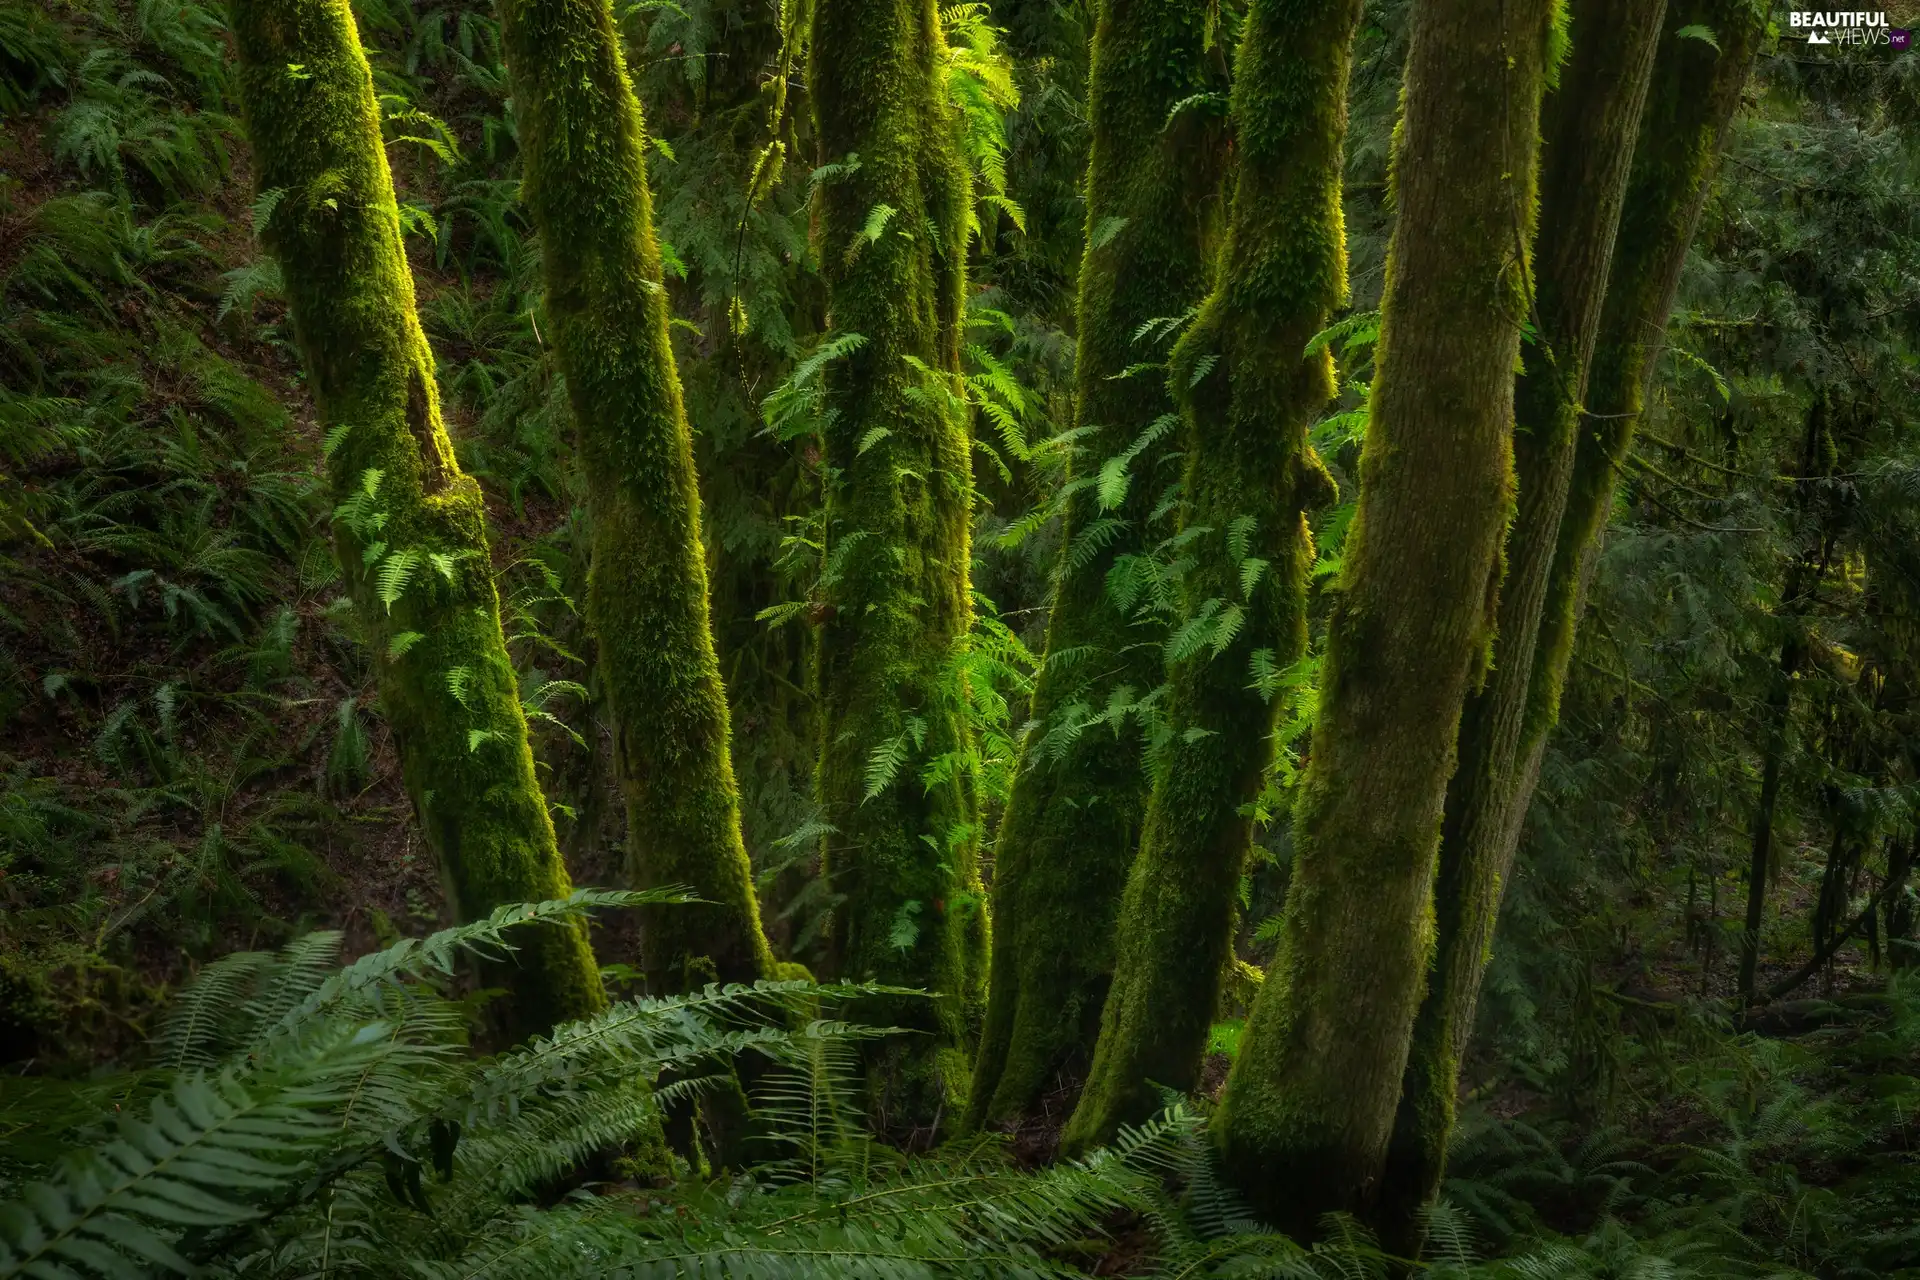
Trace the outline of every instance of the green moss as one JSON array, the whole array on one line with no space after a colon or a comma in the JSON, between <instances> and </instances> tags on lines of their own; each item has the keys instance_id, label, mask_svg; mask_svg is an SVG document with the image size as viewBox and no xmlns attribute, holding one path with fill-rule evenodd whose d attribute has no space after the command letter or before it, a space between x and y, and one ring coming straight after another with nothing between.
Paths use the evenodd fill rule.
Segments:
<instances>
[{"instance_id":1,"label":"green moss","mask_svg":"<svg viewBox=\"0 0 1920 1280\"><path fill-rule=\"evenodd\" d=\"M1217 284L1173 354L1171 378L1186 419L1185 527L1204 529L1186 585L1190 610L1238 611L1239 627L1216 632L1213 645L1171 664L1166 709L1173 739L1156 769L1139 852L1128 874L1117 929L1115 969L1087 1087L1062 1139L1067 1149L1084 1149L1156 1108L1155 1084L1184 1090L1196 1082L1230 944L1234 892L1251 836L1247 807L1257 796L1270 758L1278 699L1267 702L1249 688L1258 650L1283 669L1305 648L1304 581L1313 554L1302 508L1327 496L1331 481L1305 441L1305 428L1334 394L1331 360L1324 351L1303 358L1306 344L1346 296L1346 264L1340 174L1351 38L1360 6L1257 1L1250 10L1239 53L1231 102L1240 165ZM1247 591L1252 560L1262 562Z\"/></svg>"},{"instance_id":2,"label":"green moss","mask_svg":"<svg viewBox=\"0 0 1920 1280\"><path fill-rule=\"evenodd\" d=\"M1615 477L1633 437L1684 263L1730 120L1738 105L1763 31L1751 7L1736 0L1672 0L1647 101L1590 375L1565 515L1562 520L1539 639L1528 712L1529 736L1538 745L1555 721L1592 558L1612 504ZM1702 24L1719 34L1719 47L1676 34Z\"/></svg>"},{"instance_id":3,"label":"green moss","mask_svg":"<svg viewBox=\"0 0 1920 1280\"><path fill-rule=\"evenodd\" d=\"M370 72L346 0L235 0L231 7L240 94L266 219L263 238L282 266L295 332L330 448L327 473L341 511L334 525L354 604L373 644L382 705L399 750L405 783L461 918L483 915L498 903L561 897L570 890L533 764L515 678L502 637L479 486L460 472L440 419L432 358L417 318ZM522 1034L593 1012L605 999L583 929L554 926L529 933L509 962L513 1031Z\"/></svg>"},{"instance_id":4,"label":"green moss","mask_svg":"<svg viewBox=\"0 0 1920 1280\"><path fill-rule=\"evenodd\" d=\"M627 814L629 872L637 886L688 884L710 905L657 909L644 920L644 967L654 989L676 990L710 981L752 981L769 973L773 959L762 930L741 830L738 793L731 760L729 712L709 623L707 578L690 433L669 340L667 306L645 172L642 114L627 80L608 0L503 0L502 41L512 81L525 175L522 190L541 238L548 313L575 417L593 532L587 611L599 648L599 670L615 720Z\"/></svg>"},{"instance_id":5,"label":"green moss","mask_svg":"<svg viewBox=\"0 0 1920 1280\"><path fill-rule=\"evenodd\" d=\"M1538 119L1553 12L1548 0L1506 5L1503 22L1470 0L1437 0L1415 12L1391 182L1398 213L1388 257L1378 364L1360 470L1360 492L1329 628L1312 752L1295 814L1295 853L1279 948L1251 1015L1213 1127L1228 1171L1261 1215L1292 1234L1312 1236L1326 1211L1362 1209L1378 1185L1433 937L1431 886L1441 810L1462 703L1485 667L1512 496L1511 390L1534 215Z\"/></svg>"},{"instance_id":6,"label":"green moss","mask_svg":"<svg viewBox=\"0 0 1920 1280\"><path fill-rule=\"evenodd\" d=\"M1447 787L1435 888L1436 948L1432 972L1415 1026L1380 1199L1378 1219L1390 1245L1410 1254L1419 1245L1421 1207L1437 1192L1452 1120L1459 1059L1469 1031L1501 896L1532 787L1523 752L1532 667L1574 458L1577 419L1610 272L1614 244L1666 0L1574 0L1573 28L1583 33L1543 110L1540 232L1534 261L1539 340L1526 351L1526 370L1516 379L1514 452L1519 489L1497 619L1493 663L1484 685L1469 696L1460 721L1457 767Z\"/></svg>"},{"instance_id":7,"label":"green moss","mask_svg":"<svg viewBox=\"0 0 1920 1280\"><path fill-rule=\"evenodd\" d=\"M808 78L823 161L840 169L817 189L816 230L834 330L864 335L865 345L829 373L825 456L832 473L827 502L830 565L818 654L823 739L816 784L826 819L835 829L824 850L824 870L841 896L830 926L831 963L840 976L924 987L941 998L897 1003L865 1012L931 1033L878 1051L875 1102L890 1123L957 1113L965 1095L964 1057L984 999L988 915L977 860L978 802L964 777L923 786L924 766L963 749L967 732L948 661L970 626L970 454L967 422L953 407L960 348L969 188L945 91L941 29L932 0L818 0ZM874 769L876 750L895 767Z\"/></svg>"},{"instance_id":8,"label":"green moss","mask_svg":"<svg viewBox=\"0 0 1920 1280\"><path fill-rule=\"evenodd\" d=\"M1076 425L1088 432L1082 456L1092 468L1127 449L1157 418L1176 410L1169 390L1155 379L1114 377L1158 353L1134 340L1143 323L1183 314L1204 295L1209 246L1217 239L1222 148L1216 118L1192 109L1167 128L1168 111L1215 86L1219 76L1208 69L1208 11L1193 0L1106 0L1099 10L1092 42L1086 234L1077 312ZM1138 846L1148 793L1141 736L1132 728L1084 732L1055 760L1030 749L1020 765L995 846L991 985L967 1117L969 1125L1012 1120L1031 1104L1066 1060L1090 1054L1113 965L1113 925L1128 867ZM1138 697L1162 681L1164 628L1132 620L1114 606L1105 582L1117 557L1143 551L1149 516L1169 480L1173 437L1136 458L1125 502L1104 512L1091 488L1075 493L1062 525L1067 546L1097 521L1119 519L1125 526L1091 555L1062 555L1045 650L1061 659L1043 666L1033 695L1032 717L1050 725L1073 703L1102 708L1122 686Z\"/></svg>"}]
</instances>

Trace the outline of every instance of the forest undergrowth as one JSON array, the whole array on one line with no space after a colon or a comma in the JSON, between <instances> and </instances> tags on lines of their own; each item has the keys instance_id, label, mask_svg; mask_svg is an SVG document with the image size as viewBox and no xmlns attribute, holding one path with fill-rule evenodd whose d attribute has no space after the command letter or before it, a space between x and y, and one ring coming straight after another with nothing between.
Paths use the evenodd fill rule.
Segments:
<instances>
[{"instance_id":1,"label":"forest undergrowth","mask_svg":"<svg viewBox=\"0 0 1920 1280\"><path fill-rule=\"evenodd\" d=\"M1412 6L1368 3L1351 56L1343 204L1351 299L1308 348L1333 355L1339 395L1306 434L1340 492L1310 518L1307 653L1282 667L1257 650L1246 682L1276 706L1273 759L1243 815L1253 832L1200 1087L1075 1160L1055 1157L1087 1061L1068 1059L1021 1121L927 1142L869 1126L862 1064L909 1034L869 1021L924 999L863 975L649 990L633 910L674 911L674 890L597 889L457 921L415 816L335 549L322 431L263 229L281 196L256 192L224 11L195 0L0 0L0 1276L229 1275L1636 1277L1920 1277L1920 720L1920 385L1920 62L1874 49L1822 57L1768 28L1686 259L1644 421L1624 460L1482 988L1443 1188L1416 1261L1340 1214L1304 1244L1262 1222L1224 1175L1207 1127L1282 931L1299 795L1366 436L1392 212L1388 168ZM829 974L844 885L819 870L836 829L814 794L823 700L816 651L859 549L833 525L835 386L869 338L835 329L818 244L818 191L846 177L815 158L804 40L815 0L618 0L612 10L641 106L673 342L699 477L712 627L731 717L742 830L774 955ZM970 620L936 679L966 731L950 753L925 759L926 724L859 746L867 795L957 785L977 797L978 825L939 839L978 848L991 886L994 831L1020 768L1064 757L1083 736L1138 734L1143 771L1168 753L1167 687L1086 687L1030 720L1046 645L1058 569L1127 545L1106 582L1118 613L1173 665L1227 650L1242 607L1190 591L1202 531L1182 524L1172 421L1101 457L1075 422L1076 275L1123 228L1086 220L1090 3L1001 0L942 9L941 82L971 186L958 374L912 389L972 423ZM592 525L519 167L519 137L495 13L462 0L353 0L448 434L483 493L503 624L538 774L573 884L628 886L619 752L585 614ZM515 1046L485 1014L516 926L530 917L586 923L611 999L604 1012ZM1166 129L1217 128L1245 4L1201 6L1217 91L1182 102ZM1192 311L1142 325L1130 377L1162 377ZM903 954L960 903L908 899L888 924ZM1252 597L1250 530L1223 530ZM1674 39L1719 47L1728 30L1681 21ZM891 210L846 254L877 253ZM1552 359L1525 320L1521 363Z\"/></svg>"}]
</instances>

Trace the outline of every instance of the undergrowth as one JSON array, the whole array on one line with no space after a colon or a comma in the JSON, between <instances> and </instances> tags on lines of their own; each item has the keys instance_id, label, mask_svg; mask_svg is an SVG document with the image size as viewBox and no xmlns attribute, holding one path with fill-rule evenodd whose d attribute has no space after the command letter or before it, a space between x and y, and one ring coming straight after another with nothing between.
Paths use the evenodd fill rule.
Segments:
<instances>
[{"instance_id":1,"label":"undergrowth","mask_svg":"<svg viewBox=\"0 0 1920 1280\"><path fill-rule=\"evenodd\" d=\"M1181 1104L1083 1160L1023 1171L992 1135L909 1156L872 1139L860 1119L856 1041L890 1032L834 1019L835 1006L880 989L782 980L626 1001L504 1054L474 1055L466 1041L474 1010L446 985L466 953L511 958L513 931L603 908L674 901L675 892L579 892L563 901L498 909L488 920L401 942L340 968L337 932L310 932L277 953L235 952L208 966L174 1003L137 1063L81 1081L45 1080L9 1091L0 1107L0 1276L289 1275L440 1276L1071 1276L1128 1257L1130 1275L1383 1278L1402 1269L1349 1220L1329 1219L1321 1242L1308 1248L1262 1228L1220 1177L1202 1116ZM1654 1152L1604 1130L1573 1146L1528 1124L1488 1124L1463 1136L1448 1200L1432 1211L1421 1273L1438 1278L1892 1276L1912 1258L1920 1177L1889 1152L1856 1170L1869 1194L1807 1188L1797 1165L1861 1151L1911 1124L1920 1082L1883 1069L1911 1065L1920 1039L1920 1002L1902 988L1890 995L1842 1060L1744 1042L1693 1073L1683 1097L1693 1126ZM662 1144L663 1114L697 1101L752 1061L754 1158L725 1168L701 1138L679 1153ZM1866 1088L1812 1102L1804 1072L1882 1069ZM1562 1236L1546 1220L1583 1218L1584 1227Z\"/></svg>"},{"instance_id":2,"label":"undergrowth","mask_svg":"<svg viewBox=\"0 0 1920 1280\"><path fill-rule=\"evenodd\" d=\"M1914 467L1890 444L1905 373L1900 135L1799 67L1769 72L1812 104L1742 121L1732 182L1714 198L1646 453L1637 457L1489 978L1481 1062L1423 1259L1389 1260L1350 1222L1308 1247L1263 1230L1214 1170L1204 1099L1187 1099L1089 1160L1032 1172L997 1135L908 1156L872 1140L857 1120L854 1044L884 1032L834 1018L861 989L777 983L626 1002L507 1054L468 1039L482 1002L462 952L500 953L523 914L573 915L638 899L595 893L444 931L436 874L414 838L351 613L339 595L314 432L274 267L255 246L218 6L194 0L0 0L0 945L0 1275L1044 1275L1602 1277L1920 1277L1920 999L1910 975L1849 970L1781 1027L1739 1028L1721 998L1736 933L1742 833L1760 688L1780 643L1774 571L1808 546L1848 545L1805 633L1820 639L1805 675L1775 899L1827 930L1866 905L1875 968L1909 958L1914 899L1875 888L1866 835L1911 827L1910 726L1873 691L1900 653L1897 606L1865 591L1859 563L1908 563ZM707 514L716 634L733 708L744 821L775 946L809 960L837 895L813 870L811 634L833 565L821 543L820 372L861 340L832 330L810 245L802 5L616 4L650 125L663 254ZM493 15L485 4L357 0L449 427L464 468L486 486L504 614L545 787L577 881L604 881L619 864L622 819L579 600L590 536L571 462L565 392L542 333L538 247L518 202L515 128ZM1090 486L1116 512L1150 438L1112 458L1088 457L1070 423L1072 275L1081 244L1086 5L952 7L948 79L980 182L965 377L951 390L975 423L977 627L950 656L947 689L974 721L978 751L930 767L976 780L992 818L1023 744L1038 757L1130 721L1160 736L1153 688L1025 723L1053 566L1115 530L1060 546L1063 499ZM1369 5L1349 167L1357 306L1324 334L1343 367L1342 399L1314 430L1346 501L1317 519L1316 593L1336 578L1364 428L1404 4ZM1284 819L1319 676L1313 660L1247 678L1291 702L1241 898L1243 956L1267 954L1290 855ZM1180 591L1200 529L1176 533L1177 486L1111 588L1186 656L1231 638L1232 602L1185 614ZM1782 440L1797 441L1808 368L1872 379L1846 466L1808 500L1781 477ZM669 1149L662 1120L709 1115L706 1086L739 1074L755 1103L747 1154L725 1151L718 1126ZM1769 957L1789 972L1802 917L1782 908L1766 926ZM1136 376L1156 376L1182 316L1143 330ZM628 927L611 911L595 927L617 986ZM1875 233L1870 254L1815 233L1814 215ZM915 785L883 744L869 744L873 785ZM1849 156L1854 187L1788 162Z\"/></svg>"}]
</instances>

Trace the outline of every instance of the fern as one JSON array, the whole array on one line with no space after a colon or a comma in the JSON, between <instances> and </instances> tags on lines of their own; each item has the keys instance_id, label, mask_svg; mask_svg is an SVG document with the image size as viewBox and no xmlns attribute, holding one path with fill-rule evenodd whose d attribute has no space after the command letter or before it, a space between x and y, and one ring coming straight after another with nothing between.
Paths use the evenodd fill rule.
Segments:
<instances>
[{"instance_id":1,"label":"fern","mask_svg":"<svg viewBox=\"0 0 1920 1280\"><path fill-rule=\"evenodd\" d=\"M1026 229L1025 211L1008 194L1007 172L1008 142L1004 116L1020 103L1011 61L998 43L1000 32L989 24L990 6L980 3L964 3L941 9L940 18L944 31L948 97L959 115L961 150L974 176L976 208L969 211L969 234L976 234L981 226L980 209L991 208L1000 211L1023 233Z\"/></svg>"},{"instance_id":2,"label":"fern","mask_svg":"<svg viewBox=\"0 0 1920 1280\"><path fill-rule=\"evenodd\" d=\"M908 717L902 731L894 737L874 747L870 753L865 772L866 787L863 802L877 797L895 781L914 750L925 744L926 722L921 717Z\"/></svg>"},{"instance_id":3,"label":"fern","mask_svg":"<svg viewBox=\"0 0 1920 1280\"><path fill-rule=\"evenodd\" d=\"M0 1274L80 1276L251 1272L269 1255L276 1275L336 1267L372 1274L482 1275L723 1274L1065 1274L1043 1251L1080 1241L1114 1210L1141 1203L1143 1168L1155 1138L1130 1133L1117 1150L1034 1176L1011 1167L991 1144L914 1160L873 1144L860 1127L853 1042L888 1032L823 1019L818 1010L834 1001L907 993L888 988L775 981L630 1002L489 1061L449 1054L453 1009L420 982L448 971L461 950L499 952L517 926L568 919L591 907L679 901L672 891L612 894L582 891L563 901L499 909L489 919L402 943L328 973L338 937L317 934L277 956L239 955L210 967L184 997L157 1045L178 1076L143 1114L0 1209ZM687 1180L665 1192L675 1210L661 1216L619 1194L536 1209L522 1199L596 1152L654 1132L663 1098L684 1095L746 1051L771 1058L757 1102L778 1158L730 1185ZM677 1081L663 1091L648 1085L666 1070Z\"/></svg>"},{"instance_id":4,"label":"fern","mask_svg":"<svg viewBox=\"0 0 1920 1280\"><path fill-rule=\"evenodd\" d=\"M389 552L378 565L377 594L386 610L390 613L393 605L404 593L415 572L422 565L423 557L419 551L406 549Z\"/></svg>"},{"instance_id":5,"label":"fern","mask_svg":"<svg viewBox=\"0 0 1920 1280\"><path fill-rule=\"evenodd\" d=\"M896 213L896 209L884 203L877 203L869 210L862 228L852 237L845 252L846 260L851 263L866 245L877 242Z\"/></svg>"},{"instance_id":6,"label":"fern","mask_svg":"<svg viewBox=\"0 0 1920 1280\"><path fill-rule=\"evenodd\" d=\"M1310 338L1303 351L1303 356L1309 357L1337 342L1341 345L1343 352L1359 349L1377 343L1380 331L1381 317L1379 310L1351 314L1318 332Z\"/></svg>"},{"instance_id":7,"label":"fern","mask_svg":"<svg viewBox=\"0 0 1920 1280\"><path fill-rule=\"evenodd\" d=\"M225 285L215 319L221 322L236 311L250 321L253 317L261 298L278 299L284 294L284 282L276 261L270 258L262 258L226 273L222 278Z\"/></svg>"},{"instance_id":8,"label":"fern","mask_svg":"<svg viewBox=\"0 0 1920 1280\"><path fill-rule=\"evenodd\" d=\"M378 1030L346 1027L308 1041L294 1061L266 1071L229 1068L218 1074L189 1072L152 1106L147 1119L122 1118L117 1137L67 1161L55 1178L25 1187L19 1200L0 1208L0 1275L144 1276L147 1262L184 1275L194 1269L175 1249L184 1230L232 1225L257 1217L256 1199L290 1185L337 1130L328 1112L343 1106L360 1078L385 1050Z\"/></svg>"},{"instance_id":9,"label":"fern","mask_svg":"<svg viewBox=\"0 0 1920 1280\"><path fill-rule=\"evenodd\" d=\"M335 730L325 767L324 777L328 786L343 794L356 792L366 785L372 774L371 747L360 711L358 695L349 695L340 701L335 711Z\"/></svg>"},{"instance_id":10,"label":"fern","mask_svg":"<svg viewBox=\"0 0 1920 1280\"><path fill-rule=\"evenodd\" d=\"M1178 425L1179 419L1175 414L1163 414L1148 425L1124 451L1103 461L1099 470L1098 499L1102 510L1113 510L1123 503L1131 483L1129 468L1140 455Z\"/></svg>"}]
</instances>

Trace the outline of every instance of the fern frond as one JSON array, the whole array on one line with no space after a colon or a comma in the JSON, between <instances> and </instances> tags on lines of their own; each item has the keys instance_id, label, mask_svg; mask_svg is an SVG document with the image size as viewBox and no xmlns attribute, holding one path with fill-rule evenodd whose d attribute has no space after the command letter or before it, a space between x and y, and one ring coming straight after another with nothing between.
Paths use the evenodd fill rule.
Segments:
<instances>
[{"instance_id":1,"label":"fern frond","mask_svg":"<svg viewBox=\"0 0 1920 1280\"><path fill-rule=\"evenodd\" d=\"M328 1010L430 975L450 975L460 953L493 955L514 950L507 936L510 930L523 924L558 923L581 918L592 909L603 907L632 907L694 901L683 889L667 888L619 891L579 889L566 898L537 903L500 905L485 919L441 930L423 939L405 939L382 951L371 953L334 974L285 1013L261 1037L265 1046L295 1033Z\"/></svg>"},{"instance_id":2,"label":"fern frond","mask_svg":"<svg viewBox=\"0 0 1920 1280\"><path fill-rule=\"evenodd\" d=\"M411 549L391 551L378 566L377 595L390 614L393 605L405 591L415 572L421 565L423 558L419 551Z\"/></svg>"},{"instance_id":3,"label":"fern frond","mask_svg":"<svg viewBox=\"0 0 1920 1280\"><path fill-rule=\"evenodd\" d=\"M905 726L899 735L876 746L869 755L865 773L866 787L863 802L877 797L891 785L910 758L912 751L923 745L926 731L925 721L918 717L908 717Z\"/></svg>"},{"instance_id":4,"label":"fern frond","mask_svg":"<svg viewBox=\"0 0 1920 1280\"><path fill-rule=\"evenodd\" d=\"M148 1119L121 1118L115 1138L69 1160L54 1178L24 1187L20 1200L0 1207L0 1275L138 1277L157 1267L184 1275L194 1270L176 1249L183 1232L239 1224L257 1216L259 1202L299 1177L309 1155L333 1140L338 1124L326 1111L343 1103L359 1079L389 1048L380 1030L341 1027L316 1044L310 1041L277 1072L189 1072L152 1106Z\"/></svg>"}]
</instances>

